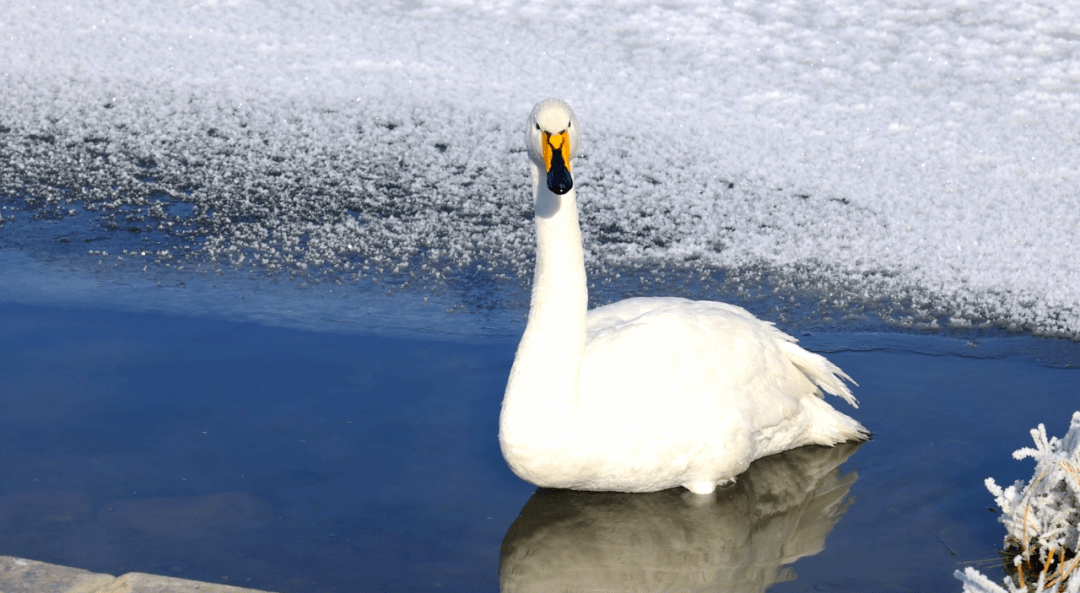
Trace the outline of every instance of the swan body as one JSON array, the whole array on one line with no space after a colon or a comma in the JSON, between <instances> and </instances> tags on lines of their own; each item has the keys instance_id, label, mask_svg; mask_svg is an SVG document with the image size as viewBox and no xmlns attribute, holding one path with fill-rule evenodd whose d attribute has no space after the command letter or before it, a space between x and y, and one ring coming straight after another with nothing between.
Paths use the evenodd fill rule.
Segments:
<instances>
[{"instance_id":1,"label":"swan body","mask_svg":"<svg viewBox=\"0 0 1080 593\"><path fill-rule=\"evenodd\" d=\"M573 157L579 144L578 122L568 104L551 98L536 105L528 118L526 139L531 162L537 230L537 255L529 318L512 367L502 405L499 438L504 457L516 475L538 486L603 491L648 492L683 486L696 493L710 494L718 484L731 481L756 459L807 444L828 445L869 438L868 430L823 401L823 389L858 407L844 380L852 380L824 357L799 348L794 339L735 305L678 298L632 298L588 311L585 266L573 179Z\"/></svg>"}]
</instances>

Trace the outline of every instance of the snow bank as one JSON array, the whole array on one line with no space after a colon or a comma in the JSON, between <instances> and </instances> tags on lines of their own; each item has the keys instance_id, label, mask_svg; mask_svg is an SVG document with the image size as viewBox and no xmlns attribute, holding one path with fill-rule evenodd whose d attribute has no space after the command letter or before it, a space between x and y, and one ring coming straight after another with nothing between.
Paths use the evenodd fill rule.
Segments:
<instances>
[{"instance_id":1,"label":"snow bank","mask_svg":"<svg viewBox=\"0 0 1080 593\"><path fill-rule=\"evenodd\" d=\"M114 254L150 244L173 255L348 278L397 273L420 286L478 273L528 279L532 253L531 215L520 127L533 102L551 95L570 100L582 121L585 150L577 169L591 277L598 282L632 271L662 267L706 284L691 290L697 298L721 297L707 281L720 275L816 295L838 308L861 307L898 323L991 324L1042 334L1080 336L1080 258L1075 257L1080 220L1080 58L1080 11L1063 4L967 0L718 3L696 0L669 2L491 2L419 1L356 3L263 1L125 2L11 4L0 9L0 245L34 250L55 240ZM644 291L670 291L662 277Z\"/></svg>"}]
</instances>

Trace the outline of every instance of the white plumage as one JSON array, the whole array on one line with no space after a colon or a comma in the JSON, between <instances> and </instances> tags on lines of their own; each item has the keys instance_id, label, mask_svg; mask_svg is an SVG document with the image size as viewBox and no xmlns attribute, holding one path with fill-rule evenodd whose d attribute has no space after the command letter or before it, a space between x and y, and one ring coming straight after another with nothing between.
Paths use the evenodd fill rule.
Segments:
<instances>
[{"instance_id":1,"label":"white plumage","mask_svg":"<svg viewBox=\"0 0 1080 593\"><path fill-rule=\"evenodd\" d=\"M633 298L588 311L586 277L572 171L579 138L577 121L568 104L551 98L536 105L528 118L526 139L532 167L537 229L536 268L528 323L517 352L504 397L500 423L500 443L504 457L517 475L538 486L645 493L682 485L695 493L711 493L717 484L732 480L755 459L807 444L829 445L869 437L865 427L823 402L822 389L839 396L855 407L857 402L843 381L851 379L827 359L796 346L794 339L741 308L723 303L675 298Z\"/></svg>"}]
</instances>

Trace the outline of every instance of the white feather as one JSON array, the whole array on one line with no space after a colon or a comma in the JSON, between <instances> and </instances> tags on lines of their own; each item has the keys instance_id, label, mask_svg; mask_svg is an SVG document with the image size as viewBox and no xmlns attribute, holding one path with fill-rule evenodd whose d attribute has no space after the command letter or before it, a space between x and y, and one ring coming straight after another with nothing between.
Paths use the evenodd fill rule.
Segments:
<instances>
[{"instance_id":1,"label":"white feather","mask_svg":"<svg viewBox=\"0 0 1080 593\"><path fill-rule=\"evenodd\" d=\"M558 195L547 187L543 145L545 137L566 131L570 146L570 171L579 140L577 120L568 105L553 99L537 104L527 122L527 142L532 165L537 231L537 261L529 319L508 381L500 421L500 444L508 464L521 478L541 486L593 490L645 492L680 486L705 494L744 471L755 459L807 444L829 445L868 437L865 427L823 402L822 390L838 395L854 406L856 401L843 381L851 379L826 359L800 348L791 337L739 307L722 303L674 298L633 298L588 311L583 251L574 189Z\"/></svg>"}]
</instances>

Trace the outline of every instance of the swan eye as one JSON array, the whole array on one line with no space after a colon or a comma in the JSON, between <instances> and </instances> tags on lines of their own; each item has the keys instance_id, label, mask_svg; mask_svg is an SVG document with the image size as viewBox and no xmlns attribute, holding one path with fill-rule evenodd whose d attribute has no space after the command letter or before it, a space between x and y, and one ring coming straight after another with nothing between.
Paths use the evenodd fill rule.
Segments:
<instances>
[{"instance_id":1,"label":"swan eye","mask_svg":"<svg viewBox=\"0 0 1080 593\"><path fill-rule=\"evenodd\" d=\"M535 128L538 132L541 129L538 123L534 123Z\"/></svg>"},{"instance_id":2,"label":"swan eye","mask_svg":"<svg viewBox=\"0 0 1080 593\"><path fill-rule=\"evenodd\" d=\"M567 129L571 128L572 126L572 121L570 121L569 123L568 121Z\"/></svg>"}]
</instances>

